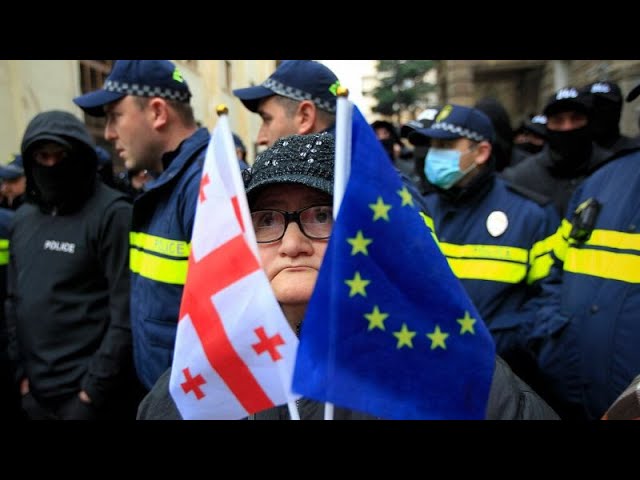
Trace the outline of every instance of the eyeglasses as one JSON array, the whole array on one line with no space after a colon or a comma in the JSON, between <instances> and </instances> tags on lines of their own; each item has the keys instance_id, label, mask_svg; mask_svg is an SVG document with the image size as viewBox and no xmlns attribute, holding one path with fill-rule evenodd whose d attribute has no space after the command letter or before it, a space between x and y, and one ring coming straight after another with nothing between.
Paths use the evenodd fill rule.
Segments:
<instances>
[{"instance_id":1,"label":"eyeglasses","mask_svg":"<svg viewBox=\"0 0 640 480\"><path fill-rule=\"evenodd\" d=\"M258 210L251 212L252 221L256 237L257 243L270 243L278 241L283 237L290 222L295 221L303 234L310 239L322 240L330 237L333 224L333 215L332 206L324 205L308 206L296 211L291 212L275 209Z\"/></svg>"}]
</instances>

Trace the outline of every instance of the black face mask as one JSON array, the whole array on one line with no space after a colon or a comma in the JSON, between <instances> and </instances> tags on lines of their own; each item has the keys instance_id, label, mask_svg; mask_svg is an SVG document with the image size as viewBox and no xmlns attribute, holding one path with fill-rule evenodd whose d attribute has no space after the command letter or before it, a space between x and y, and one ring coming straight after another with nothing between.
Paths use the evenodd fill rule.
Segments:
<instances>
[{"instance_id":1,"label":"black face mask","mask_svg":"<svg viewBox=\"0 0 640 480\"><path fill-rule=\"evenodd\" d=\"M596 142L604 145L615 141L619 136L619 125L621 114L621 106L608 100L595 97L590 122L591 130L593 133L593 138Z\"/></svg>"},{"instance_id":2,"label":"black face mask","mask_svg":"<svg viewBox=\"0 0 640 480\"><path fill-rule=\"evenodd\" d=\"M43 166L35 163L32 168L32 173L34 181L44 202L50 205L60 205L69 201L78 192L78 186L77 169L70 158L65 158L57 164L52 166Z\"/></svg>"},{"instance_id":3,"label":"black face mask","mask_svg":"<svg viewBox=\"0 0 640 480\"><path fill-rule=\"evenodd\" d=\"M519 143L514 145L514 147L529 153L533 154L537 153L541 151L544 145L538 145L533 143L527 142L523 142L525 143Z\"/></svg>"},{"instance_id":4,"label":"black face mask","mask_svg":"<svg viewBox=\"0 0 640 480\"><path fill-rule=\"evenodd\" d=\"M556 131L548 130L547 135L547 142L552 152L552 161L557 168L565 173L576 173L580 167L587 164L590 158L592 147L592 134L588 124L583 127L567 131Z\"/></svg>"}]
</instances>

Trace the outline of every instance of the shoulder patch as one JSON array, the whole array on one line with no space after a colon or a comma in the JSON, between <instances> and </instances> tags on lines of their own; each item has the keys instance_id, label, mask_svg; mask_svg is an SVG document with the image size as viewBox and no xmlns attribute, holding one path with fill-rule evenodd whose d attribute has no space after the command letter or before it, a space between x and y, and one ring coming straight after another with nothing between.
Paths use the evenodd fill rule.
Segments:
<instances>
[{"instance_id":1,"label":"shoulder patch","mask_svg":"<svg viewBox=\"0 0 640 480\"><path fill-rule=\"evenodd\" d=\"M545 206L553 200L551 198L545 195L541 194L521 185L514 184L508 180L503 178L507 188L512 191L531 200L542 206Z\"/></svg>"}]
</instances>

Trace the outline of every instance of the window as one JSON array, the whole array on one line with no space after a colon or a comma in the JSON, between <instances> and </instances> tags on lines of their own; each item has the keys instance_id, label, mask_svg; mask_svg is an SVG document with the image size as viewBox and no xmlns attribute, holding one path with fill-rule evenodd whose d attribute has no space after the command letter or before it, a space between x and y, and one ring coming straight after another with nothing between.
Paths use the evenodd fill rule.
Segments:
<instances>
[{"instance_id":1,"label":"window","mask_svg":"<svg viewBox=\"0 0 640 480\"><path fill-rule=\"evenodd\" d=\"M106 78L111 71L114 60L80 60L80 81L81 93L84 94L102 88ZM113 152L112 145L104 139L105 118L85 115L85 123L96 144L102 147L110 153L113 163L114 170L118 171L122 169L121 161Z\"/></svg>"},{"instance_id":2,"label":"window","mask_svg":"<svg viewBox=\"0 0 640 480\"><path fill-rule=\"evenodd\" d=\"M99 89L103 86L105 80L112 68L113 60L80 60L80 81L81 93L84 94ZM97 143L103 142L103 135L105 123L104 118L85 115L85 123L87 127Z\"/></svg>"}]
</instances>

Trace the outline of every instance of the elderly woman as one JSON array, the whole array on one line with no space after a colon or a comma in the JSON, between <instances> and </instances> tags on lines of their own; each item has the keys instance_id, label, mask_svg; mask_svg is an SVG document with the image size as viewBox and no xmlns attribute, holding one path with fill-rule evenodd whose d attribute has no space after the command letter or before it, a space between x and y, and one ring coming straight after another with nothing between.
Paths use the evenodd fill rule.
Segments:
<instances>
[{"instance_id":1,"label":"elderly woman","mask_svg":"<svg viewBox=\"0 0 640 480\"><path fill-rule=\"evenodd\" d=\"M244 174L246 190L263 267L283 312L294 330L298 331L314 288L333 224L332 205L335 139L329 132L304 136L296 135L282 138L257 158L253 167ZM558 419L554 412L498 358L496 365L487 411L487 419ZM170 371L166 371L140 405L138 420L182 419L169 393ZM297 404L301 419L323 419L323 404L302 398ZM284 405L252 415L252 419L281 420L289 418L288 407ZM375 419L372 415L335 407L334 419ZM317 144L314 161L310 163L301 155L310 143Z\"/></svg>"}]
</instances>

